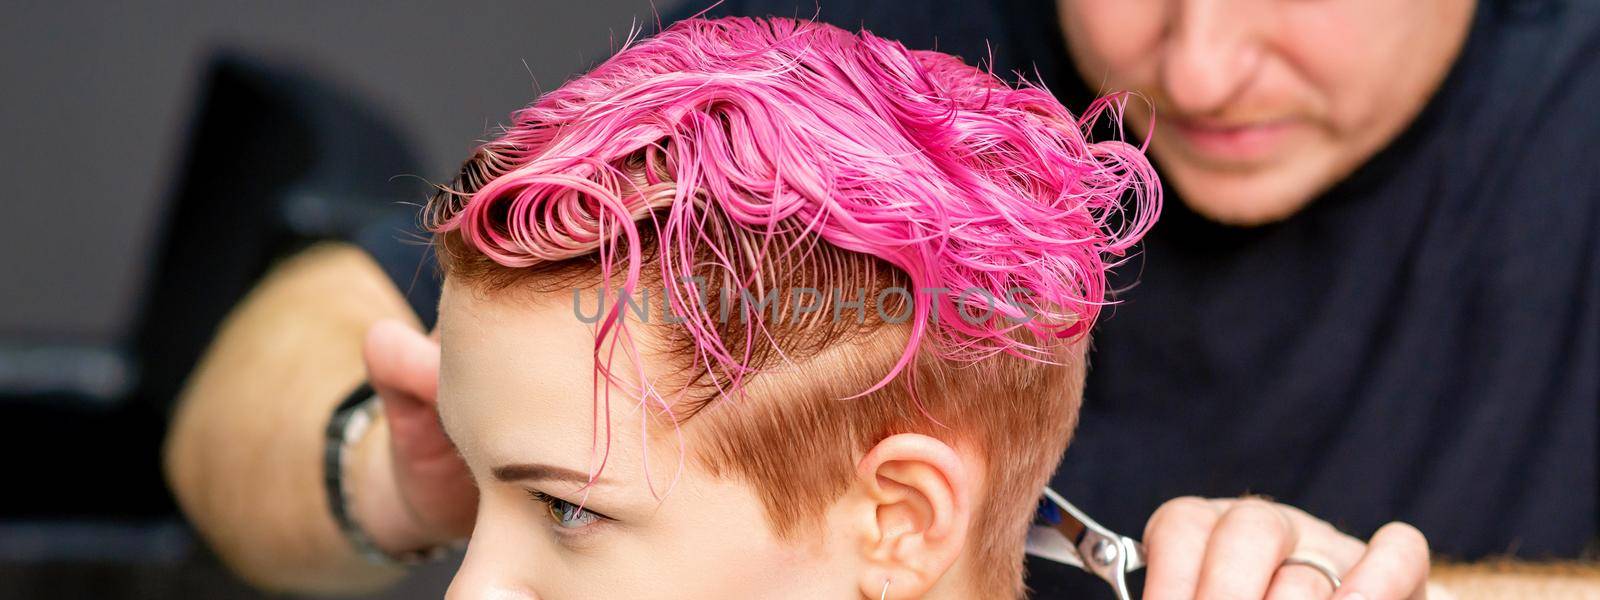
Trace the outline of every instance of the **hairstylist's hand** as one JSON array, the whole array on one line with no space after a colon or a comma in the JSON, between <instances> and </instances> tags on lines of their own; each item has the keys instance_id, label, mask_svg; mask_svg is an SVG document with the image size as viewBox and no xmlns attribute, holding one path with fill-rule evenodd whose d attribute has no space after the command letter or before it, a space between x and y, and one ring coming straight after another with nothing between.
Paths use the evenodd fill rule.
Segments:
<instances>
[{"instance_id":1,"label":"hairstylist's hand","mask_svg":"<svg viewBox=\"0 0 1600 600\"><path fill-rule=\"evenodd\" d=\"M1311 599L1412 600L1448 598L1446 592L1427 588L1431 554L1423 534L1409 525L1394 522L1380 529L1367 544L1298 509L1258 499L1206 499L1189 497L1166 502L1150 519L1143 538L1147 551L1146 599L1247 599L1292 600ZM1337 571L1344 582L1336 593L1330 580L1312 566L1282 564L1290 556L1319 562Z\"/></svg>"},{"instance_id":2,"label":"hairstylist's hand","mask_svg":"<svg viewBox=\"0 0 1600 600\"><path fill-rule=\"evenodd\" d=\"M466 466L443 431L436 410L440 349L437 340L395 320L375 323L365 339L364 355L370 383L382 400L384 417L358 450L363 467L353 492L354 516L378 546L393 553L434 547L469 536L476 513L477 491Z\"/></svg>"}]
</instances>

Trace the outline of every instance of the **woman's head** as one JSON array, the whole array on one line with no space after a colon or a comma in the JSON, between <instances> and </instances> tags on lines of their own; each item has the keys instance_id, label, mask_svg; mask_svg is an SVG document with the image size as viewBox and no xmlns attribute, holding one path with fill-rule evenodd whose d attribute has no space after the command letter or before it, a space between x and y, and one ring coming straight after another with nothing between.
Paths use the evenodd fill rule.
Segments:
<instances>
[{"instance_id":1,"label":"woman's head","mask_svg":"<svg viewBox=\"0 0 1600 600\"><path fill-rule=\"evenodd\" d=\"M888 597L1007 597L1019 589L1023 537L1030 512L1070 433L1080 395L1086 333L1104 302L1106 260L1124 254L1148 227L1160 198L1149 166L1136 147L1083 139L1087 125L1037 87L1014 88L945 54L908 51L894 42L805 21L688 20L636 45L518 113L503 136L485 145L432 207L448 281L442 307L441 415L481 486L479 522L457 589L514 591L542 597L876 597L888 582ZM1090 118L1121 106L1108 100L1089 109Z\"/></svg>"}]
</instances>

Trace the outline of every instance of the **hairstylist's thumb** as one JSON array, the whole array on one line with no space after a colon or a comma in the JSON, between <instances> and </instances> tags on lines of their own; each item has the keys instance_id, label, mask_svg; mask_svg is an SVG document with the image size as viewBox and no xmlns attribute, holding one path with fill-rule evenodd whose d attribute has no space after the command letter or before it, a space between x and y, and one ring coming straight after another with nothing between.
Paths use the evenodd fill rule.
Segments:
<instances>
[{"instance_id":1,"label":"hairstylist's thumb","mask_svg":"<svg viewBox=\"0 0 1600 600\"><path fill-rule=\"evenodd\" d=\"M438 343L418 330L399 321L386 320L375 323L369 330L363 347L370 385L387 401L402 400L425 404L430 412L436 399L440 352Z\"/></svg>"},{"instance_id":2,"label":"hairstylist's thumb","mask_svg":"<svg viewBox=\"0 0 1600 600\"><path fill-rule=\"evenodd\" d=\"M373 325L366 336L364 354L370 384L381 399L390 440L388 456L392 466L393 484L398 491L405 520L417 529L404 536L418 543L435 544L462 537L470 533L476 505L476 491L467 468L441 427L436 408L440 355L439 342L418 330L399 321L381 321ZM388 548L392 550L410 550L415 548Z\"/></svg>"}]
</instances>

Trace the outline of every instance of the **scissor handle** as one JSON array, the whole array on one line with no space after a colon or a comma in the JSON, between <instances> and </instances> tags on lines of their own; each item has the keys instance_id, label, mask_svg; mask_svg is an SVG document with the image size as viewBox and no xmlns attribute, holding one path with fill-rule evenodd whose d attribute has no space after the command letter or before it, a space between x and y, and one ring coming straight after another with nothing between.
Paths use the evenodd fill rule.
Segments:
<instances>
[{"instance_id":1,"label":"scissor handle","mask_svg":"<svg viewBox=\"0 0 1600 600\"><path fill-rule=\"evenodd\" d=\"M1046 487L1043 492L1046 499L1062 511L1060 522L1051 525L1065 537L1074 550L1077 566L1107 581L1121 600L1131 600L1126 574L1144 567L1144 549L1138 541L1118 534L1100 525L1053 490Z\"/></svg>"}]
</instances>

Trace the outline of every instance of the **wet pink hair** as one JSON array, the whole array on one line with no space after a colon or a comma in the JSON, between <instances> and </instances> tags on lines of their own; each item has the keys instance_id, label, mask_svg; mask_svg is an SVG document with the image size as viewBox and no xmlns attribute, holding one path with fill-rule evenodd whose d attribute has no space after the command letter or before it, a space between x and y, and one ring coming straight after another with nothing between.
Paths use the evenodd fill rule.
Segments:
<instances>
[{"instance_id":1,"label":"wet pink hair","mask_svg":"<svg viewBox=\"0 0 1600 600\"><path fill-rule=\"evenodd\" d=\"M1098 118L1121 119L1124 96L1103 97L1075 117L1044 88L1025 83L1015 87L948 54L908 50L896 42L807 20L730 18L682 20L649 39L631 43L606 62L517 112L502 136L482 148L462 187L433 206L433 230L454 233L471 249L506 267L522 268L589 255L598 256L604 281L620 276L622 292L637 290L647 263L657 264L667 300L693 341L697 367L741 377L754 371L747 349L764 335L762 318L750 319L742 346L725 341L685 275L695 272L696 249L710 249L724 267L735 263L727 253L752 251L757 257L804 250L796 240L819 239L845 250L878 257L905 273L916 289L982 290L1003 300L1020 288L1029 293L995 307L1006 316L973 323L959 317L951 294L915 294L908 341L895 367L869 392L888 383L910 363L925 340L947 360L977 360L1000 352L1046 360L1036 341L1084 335L1107 300L1106 270L1138 242L1160 209L1160 187L1142 149L1116 139L1091 142L1085 133ZM721 247L705 233L706 214L711 211L769 242L756 249ZM623 304L614 301L599 323L597 358L608 340L626 338ZM654 238L661 260L647 262L640 252L644 232ZM761 285L758 271L740 274L739 286Z\"/></svg>"},{"instance_id":2,"label":"wet pink hair","mask_svg":"<svg viewBox=\"0 0 1600 600\"><path fill-rule=\"evenodd\" d=\"M612 440L610 359L620 350L634 356L643 384L639 419L665 414L677 432L679 468L688 454L679 424L715 399L728 398L775 355L815 356L868 329L834 322L770 323L744 305L733 322L684 276L705 276L709 288L757 291L796 285L850 285L869 279L920 289L978 290L1016 303L996 303L1002 315L970 322L961 316L953 294L914 294L909 321L885 340L905 334L904 348L874 343L780 381L753 406L703 418L694 456L716 476L740 476L754 484L780 537L794 535L845 489L854 475L852 457L888 435L904 432L965 435L989 457L973 546L987 598L1020 593L1025 524L1075 426L1084 368L1082 340L1107 302L1106 270L1128 253L1151 225L1161 205L1160 186L1141 149L1116 139L1091 142L1085 134L1103 116L1119 127L1125 96L1100 99L1075 117L1041 86L1009 84L950 55L906 50L899 43L814 22L790 20L690 19L625 48L608 61L517 112L501 137L482 146L432 205L431 222L452 278L493 288L526 283L545 292L565 284L568 266L630 296L643 284L661 285L670 311L684 320L675 329L659 328L692 379L714 384L700 403L671 403L654 388L635 352L623 302L605 303L597 323L592 478L605 468ZM916 395L919 377L938 387L938 394Z\"/></svg>"}]
</instances>

